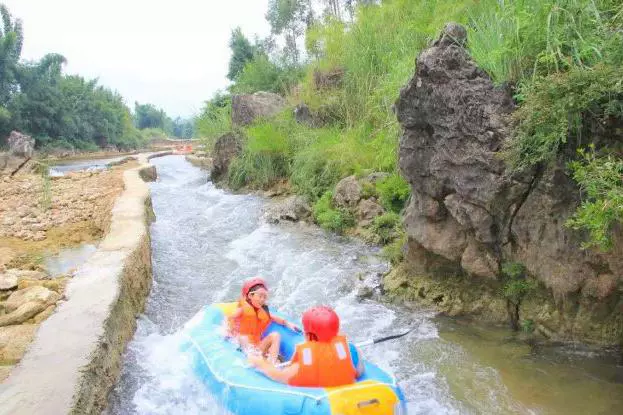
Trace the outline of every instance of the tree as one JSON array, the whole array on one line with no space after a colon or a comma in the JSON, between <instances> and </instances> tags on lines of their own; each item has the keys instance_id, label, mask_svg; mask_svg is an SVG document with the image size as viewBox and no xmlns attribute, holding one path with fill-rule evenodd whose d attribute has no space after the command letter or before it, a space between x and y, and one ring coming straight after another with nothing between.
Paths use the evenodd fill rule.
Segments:
<instances>
[{"instance_id":1,"label":"tree","mask_svg":"<svg viewBox=\"0 0 623 415\"><path fill-rule=\"evenodd\" d=\"M194 129L195 119L182 119L181 117L177 117L173 122L173 135L178 138L185 139L191 139L194 135Z\"/></svg>"},{"instance_id":2,"label":"tree","mask_svg":"<svg viewBox=\"0 0 623 415\"><path fill-rule=\"evenodd\" d=\"M138 129L153 128L161 129L166 133L171 135L173 127L173 122L167 115L164 110L156 108L153 104L140 104L135 101L135 109L136 125Z\"/></svg>"},{"instance_id":3,"label":"tree","mask_svg":"<svg viewBox=\"0 0 623 415\"><path fill-rule=\"evenodd\" d=\"M2 19L2 27L0 30L0 105L6 107L11 96L17 89L17 71L23 43L23 32L21 20L17 19L13 23L11 15L5 5L0 5L0 15Z\"/></svg>"},{"instance_id":4,"label":"tree","mask_svg":"<svg viewBox=\"0 0 623 415\"><path fill-rule=\"evenodd\" d=\"M300 56L297 45L297 40L303 33L306 26L311 24L311 18L313 11L310 0L270 0L266 17L267 20L271 26L272 33L278 35L284 35L285 41L284 53L288 61L294 65L298 64Z\"/></svg>"},{"instance_id":5,"label":"tree","mask_svg":"<svg viewBox=\"0 0 623 415\"><path fill-rule=\"evenodd\" d=\"M238 27L232 31L229 45L232 52L229 64L229 70L227 76L228 79L235 81L244 68L247 63L253 60L257 49L244 35L240 27Z\"/></svg>"}]
</instances>

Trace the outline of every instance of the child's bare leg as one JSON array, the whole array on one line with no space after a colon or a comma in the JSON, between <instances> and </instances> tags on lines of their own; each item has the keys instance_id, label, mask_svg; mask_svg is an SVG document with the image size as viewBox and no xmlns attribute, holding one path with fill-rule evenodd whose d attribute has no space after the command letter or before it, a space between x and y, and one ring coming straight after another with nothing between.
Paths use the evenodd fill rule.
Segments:
<instances>
[{"instance_id":1,"label":"child's bare leg","mask_svg":"<svg viewBox=\"0 0 623 415\"><path fill-rule=\"evenodd\" d=\"M238 339L239 345L240 343L240 348L247 354L249 353L248 352L254 348L253 344L252 344L247 336L239 336Z\"/></svg>"},{"instance_id":2,"label":"child's bare leg","mask_svg":"<svg viewBox=\"0 0 623 415\"><path fill-rule=\"evenodd\" d=\"M262 340L259 347L262 352L262 354L266 354L269 360L276 363L279 352L280 344L280 337L279 333L273 332Z\"/></svg>"}]
</instances>

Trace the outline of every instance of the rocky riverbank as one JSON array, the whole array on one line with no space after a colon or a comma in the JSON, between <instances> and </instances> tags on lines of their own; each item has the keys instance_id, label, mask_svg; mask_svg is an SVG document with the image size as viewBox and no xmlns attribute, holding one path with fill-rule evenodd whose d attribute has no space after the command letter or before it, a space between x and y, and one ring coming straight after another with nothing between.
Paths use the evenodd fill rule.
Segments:
<instances>
[{"instance_id":1,"label":"rocky riverbank","mask_svg":"<svg viewBox=\"0 0 623 415\"><path fill-rule=\"evenodd\" d=\"M403 216L408 242L406 246L406 264L395 270L384 281L390 295L424 303L450 315L466 315L497 322L510 322L515 329L537 330L546 337L554 340L587 342L603 345L614 345L623 343L623 247L620 229L613 232L613 249L606 253L581 246L585 235L564 226L581 201L581 192L566 170L564 160L545 166L538 166L519 173L511 171L503 161L504 148L512 137L511 113L516 109L510 91L502 87L496 87L488 75L474 63L466 49L466 30L459 25L449 24L439 39L418 56L415 75L401 91L395 109L403 130L399 153L400 170L411 186L412 196Z\"/></svg>"},{"instance_id":2,"label":"rocky riverbank","mask_svg":"<svg viewBox=\"0 0 623 415\"><path fill-rule=\"evenodd\" d=\"M21 359L36 334L39 325L53 313L58 305L64 301L66 286L73 276L73 272L63 275L50 275L43 265L44 256L54 254L62 249L100 240L110 227L113 204L124 188L123 175L125 170L136 167L136 160L107 170L92 172L74 172L58 177L26 172L0 178L0 271L0 381L7 377L12 369Z\"/></svg>"}]
</instances>

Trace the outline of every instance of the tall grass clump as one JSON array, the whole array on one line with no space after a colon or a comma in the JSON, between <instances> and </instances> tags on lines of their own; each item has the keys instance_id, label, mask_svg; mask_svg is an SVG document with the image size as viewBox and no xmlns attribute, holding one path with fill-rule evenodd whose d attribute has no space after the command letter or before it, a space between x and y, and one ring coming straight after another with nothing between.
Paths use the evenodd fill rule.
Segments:
<instances>
[{"instance_id":1,"label":"tall grass clump","mask_svg":"<svg viewBox=\"0 0 623 415\"><path fill-rule=\"evenodd\" d=\"M212 99L206 102L200 114L196 119L195 124L195 129L198 135L207 146L207 148L211 150L217 138L233 130L231 118L231 96L221 93L217 93Z\"/></svg>"},{"instance_id":2,"label":"tall grass clump","mask_svg":"<svg viewBox=\"0 0 623 415\"><path fill-rule=\"evenodd\" d=\"M621 33L614 27L621 24L616 17L621 6L619 1L610 0L480 0L468 9L469 23L469 49L476 62L488 72L496 82L519 82L540 75L546 75L575 68L590 68L608 58L612 53L621 55Z\"/></svg>"}]
</instances>

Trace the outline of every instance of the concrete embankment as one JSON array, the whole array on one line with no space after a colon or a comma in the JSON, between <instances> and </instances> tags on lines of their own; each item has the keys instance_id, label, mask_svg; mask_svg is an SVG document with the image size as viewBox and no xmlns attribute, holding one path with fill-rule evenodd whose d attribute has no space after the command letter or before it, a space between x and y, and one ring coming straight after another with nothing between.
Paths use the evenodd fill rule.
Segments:
<instances>
[{"instance_id":1,"label":"concrete embankment","mask_svg":"<svg viewBox=\"0 0 623 415\"><path fill-rule=\"evenodd\" d=\"M148 225L153 216L148 186L142 178L155 179L154 167L148 164L148 159L162 154L138 155L139 166L124 172L125 189L116 201L112 211L110 229L91 258L79 269L66 290L66 300L49 319L42 324L32 345L20 364L0 387L0 414L81 414L100 413L105 406L107 395L119 375L124 348L134 333L137 313L141 312L151 285L151 258Z\"/></svg>"}]
</instances>

